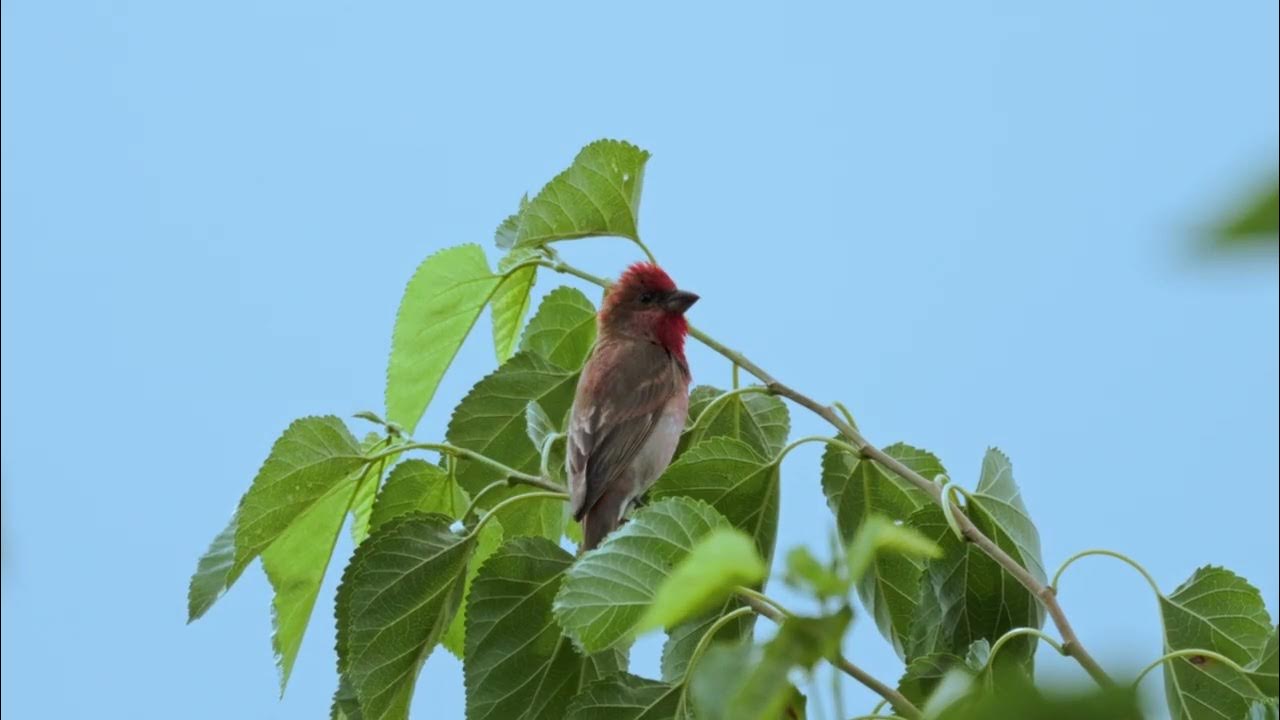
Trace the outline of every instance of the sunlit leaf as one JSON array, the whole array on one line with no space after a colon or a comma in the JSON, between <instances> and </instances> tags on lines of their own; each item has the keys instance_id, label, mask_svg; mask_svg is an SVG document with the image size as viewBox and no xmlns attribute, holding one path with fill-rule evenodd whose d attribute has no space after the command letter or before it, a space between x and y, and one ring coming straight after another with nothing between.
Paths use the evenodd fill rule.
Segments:
<instances>
[{"instance_id":1,"label":"sunlit leaf","mask_svg":"<svg viewBox=\"0 0 1280 720\"><path fill-rule=\"evenodd\" d=\"M614 140L601 140L583 147L569 168L550 181L518 214L515 247L538 246L554 241L605 235L636 238L644 168L650 154L628 143ZM508 234L500 227L498 233L499 243Z\"/></svg>"},{"instance_id":2,"label":"sunlit leaf","mask_svg":"<svg viewBox=\"0 0 1280 720\"><path fill-rule=\"evenodd\" d=\"M416 458L398 463L390 472L384 486L376 499L371 512L370 527L375 529L395 518L412 512L439 513L454 519L460 519L467 506L468 497L450 478L447 472L438 466Z\"/></svg>"},{"instance_id":3,"label":"sunlit leaf","mask_svg":"<svg viewBox=\"0 0 1280 720\"><path fill-rule=\"evenodd\" d=\"M427 258L417 269L408 284L397 314L387 372L386 397L387 420L397 423L411 434L432 399L443 376L501 280L501 276L491 273L483 251L477 245L461 245L441 251Z\"/></svg>"},{"instance_id":4,"label":"sunlit leaf","mask_svg":"<svg viewBox=\"0 0 1280 720\"><path fill-rule=\"evenodd\" d=\"M515 352L523 321L532 303L532 291L536 282L537 266L532 265L515 269L518 265L528 263L537 258L537 252L530 249L516 249L502 258L498 266L499 273L505 277L494 292L491 300L492 328L495 351L499 363L504 362Z\"/></svg>"}]
</instances>

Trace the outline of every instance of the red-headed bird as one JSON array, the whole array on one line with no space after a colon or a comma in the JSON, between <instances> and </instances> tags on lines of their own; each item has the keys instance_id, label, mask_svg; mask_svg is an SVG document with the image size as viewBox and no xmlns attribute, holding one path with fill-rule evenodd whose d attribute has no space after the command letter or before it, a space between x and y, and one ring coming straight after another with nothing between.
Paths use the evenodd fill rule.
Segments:
<instances>
[{"instance_id":1,"label":"red-headed bird","mask_svg":"<svg viewBox=\"0 0 1280 720\"><path fill-rule=\"evenodd\" d=\"M580 376L568 428L566 461L573 517L582 523L584 541L581 550L589 550L620 525L626 512L659 477L671 460L687 418L690 371L683 351L688 326L683 313L698 300L698 295L678 289L667 273L654 264L638 263L629 267L607 294L598 317L598 341Z\"/></svg>"}]
</instances>

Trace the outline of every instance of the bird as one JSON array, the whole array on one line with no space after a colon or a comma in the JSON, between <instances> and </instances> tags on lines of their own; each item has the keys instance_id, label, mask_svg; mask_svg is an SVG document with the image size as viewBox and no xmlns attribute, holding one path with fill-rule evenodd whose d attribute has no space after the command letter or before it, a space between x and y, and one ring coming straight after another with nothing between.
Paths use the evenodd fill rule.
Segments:
<instances>
[{"instance_id":1,"label":"bird","mask_svg":"<svg viewBox=\"0 0 1280 720\"><path fill-rule=\"evenodd\" d=\"M566 464L572 516L582 525L583 540L578 552L590 551L623 523L624 517L670 464L688 415L690 372L684 349L689 327L684 313L700 298L697 294L679 289L667 273L654 263L642 262L630 265L607 292L597 317L597 340L581 372L567 426Z\"/></svg>"}]
</instances>

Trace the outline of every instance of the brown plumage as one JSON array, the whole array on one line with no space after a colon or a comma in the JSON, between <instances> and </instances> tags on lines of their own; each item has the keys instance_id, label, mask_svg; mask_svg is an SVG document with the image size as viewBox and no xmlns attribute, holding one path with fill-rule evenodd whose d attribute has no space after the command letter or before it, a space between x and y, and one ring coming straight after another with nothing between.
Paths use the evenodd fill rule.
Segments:
<instances>
[{"instance_id":1,"label":"brown plumage","mask_svg":"<svg viewBox=\"0 0 1280 720\"><path fill-rule=\"evenodd\" d=\"M569 423L566 460L573 516L582 523L584 540L581 551L590 550L621 524L624 514L658 478L670 462L687 417L690 374L683 348L688 327L683 314L698 298L694 294L678 290L667 274L655 265L642 263L631 266L609 291L598 317L598 341L580 376Z\"/></svg>"}]
</instances>

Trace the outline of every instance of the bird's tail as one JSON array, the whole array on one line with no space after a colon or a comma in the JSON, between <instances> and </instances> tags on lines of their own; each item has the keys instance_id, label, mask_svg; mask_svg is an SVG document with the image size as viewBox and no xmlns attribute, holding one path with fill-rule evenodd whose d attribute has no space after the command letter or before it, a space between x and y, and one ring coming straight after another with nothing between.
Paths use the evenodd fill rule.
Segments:
<instances>
[{"instance_id":1,"label":"bird's tail","mask_svg":"<svg viewBox=\"0 0 1280 720\"><path fill-rule=\"evenodd\" d=\"M623 522L621 517L624 510L623 505L627 499L627 493L606 491L581 517L581 523L583 534L583 542L579 549L579 555L595 548L604 540L607 535L617 529Z\"/></svg>"}]
</instances>

